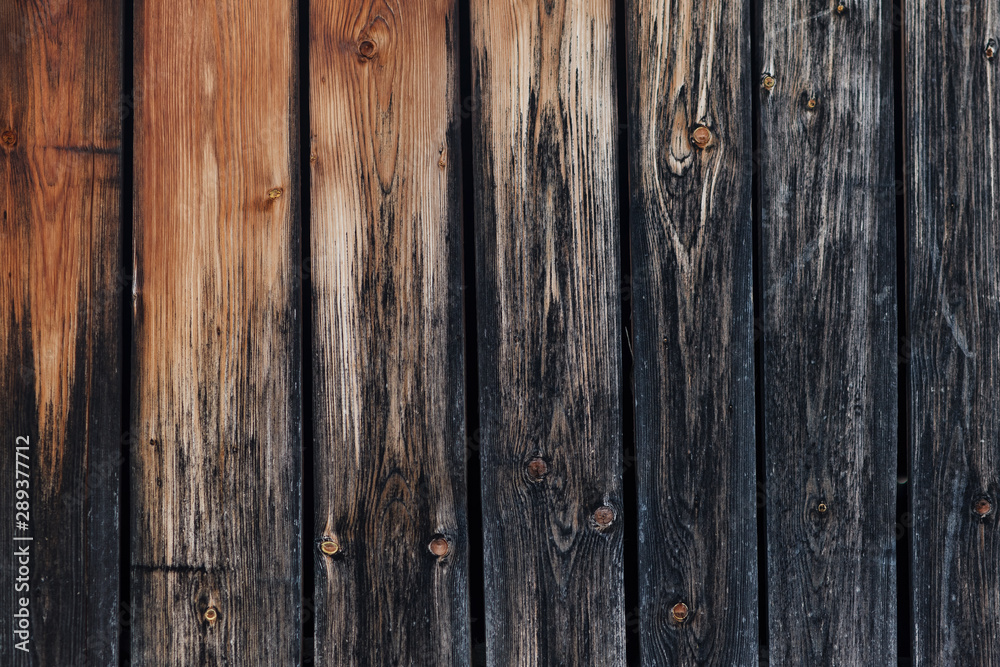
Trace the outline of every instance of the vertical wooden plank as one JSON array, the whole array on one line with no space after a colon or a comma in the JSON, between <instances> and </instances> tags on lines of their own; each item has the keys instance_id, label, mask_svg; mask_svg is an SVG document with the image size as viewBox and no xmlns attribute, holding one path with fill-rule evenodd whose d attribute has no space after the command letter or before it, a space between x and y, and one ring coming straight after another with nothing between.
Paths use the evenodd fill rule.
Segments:
<instances>
[{"instance_id":1,"label":"vertical wooden plank","mask_svg":"<svg viewBox=\"0 0 1000 667\"><path fill-rule=\"evenodd\" d=\"M135 251L133 423L139 435L133 453L132 493L133 663L145 665L295 665L300 657L300 521L299 254L295 52L296 6L283 0L141 1L136 6L135 81L142 94L135 118Z\"/></svg>"},{"instance_id":2,"label":"vertical wooden plank","mask_svg":"<svg viewBox=\"0 0 1000 667\"><path fill-rule=\"evenodd\" d=\"M761 65L760 98L761 193L764 330L765 433L766 443L770 656L771 664L852 665L896 664L894 522L897 447L895 231L890 1L815 5L783 0L762 5Z\"/></svg>"},{"instance_id":3,"label":"vertical wooden plank","mask_svg":"<svg viewBox=\"0 0 1000 667\"><path fill-rule=\"evenodd\" d=\"M477 101L474 116L482 446L482 477L488 662L492 665L624 665L621 464L621 408L616 120L612 2L473 0L471 11L473 86Z\"/></svg>"},{"instance_id":4,"label":"vertical wooden plank","mask_svg":"<svg viewBox=\"0 0 1000 667\"><path fill-rule=\"evenodd\" d=\"M629 117L637 475L639 503L640 627L644 665L757 665L757 585L752 276L751 141L752 122L749 77L749 21L742 5L722 1L665 3L643 0L631 3L628 32Z\"/></svg>"},{"instance_id":5,"label":"vertical wooden plank","mask_svg":"<svg viewBox=\"0 0 1000 667\"><path fill-rule=\"evenodd\" d=\"M312 0L310 7L310 66L312 235L316 538L316 663L320 665L405 665L468 664L469 657L466 493L465 489L462 246L456 16L453 1L421 0L401 4L352 0Z\"/></svg>"},{"instance_id":6,"label":"vertical wooden plank","mask_svg":"<svg viewBox=\"0 0 1000 667\"><path fill-rule=\"evenodd\" d=\"M121 125L117 110L120 96L121 40L119 3L106 0L29 2L17 0L0 5L0 175L3 184L0 232L0 432L4 441L0 461L0 607L4 625L0 638L0 663L7 665L108 665L117 663L119 445L120 441L119 328ZM22 608L28 615L28 636L20 635Z\"/></svg>"},{"instance_id":7,"label":"vertical wooden plank","mask_svg":"<svg viewBox=\"0 0 1000 667\"><path fill-rule=\"evenodd\" d=\"M906 2L906 130L910 279L913 547L913 590L915 665L1000 665L1000 574L996 566L1000 550L996 520L1000 491L1000 416L995 403L1000 380L1000 227L996 210L1000 204L997 143L1000 137L1000 106L997 53L1000 48L1000 9L995 4L955 1L934 5Z\"/></svg>"}]
</instances>

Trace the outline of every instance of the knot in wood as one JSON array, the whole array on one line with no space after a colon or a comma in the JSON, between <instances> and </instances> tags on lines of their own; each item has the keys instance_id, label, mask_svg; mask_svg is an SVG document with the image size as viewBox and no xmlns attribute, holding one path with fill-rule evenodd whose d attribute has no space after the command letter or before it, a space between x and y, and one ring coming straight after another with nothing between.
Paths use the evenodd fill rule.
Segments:
<instances>
[{"instance_id":1,"label":"knot in wood","mask_svg":"<svg viewBox=\"0 0 1000 667\"><path fill-rule=\"evenodd\" d=\"M17 142L17 135L15 131L11 130L6 130L0 135L0 139L5 145L9 147L13 147Z\"/></svg>"},{"instance_id":2,"label":"knot in wood","mask_svg":"<svg viewBox=\"0 0 1000 667\"><path fill-rule=\"evenodd\" d=\"M687 618L689 614L689 607L683 602L679 602L671 608L671 616L674 621L678 623L683 623Z\"/></svg>"},{"instance_id":3,"label":"knot in wood","mask_svg":"<svg viewBox=\"0 0 1000 667\"><path fill-rule=\"evenodd\" d=\"M359 44L359 52L362 57L366 59L371 59L375 56L377 49L375 42L370 39L364 39Z\"/></svg>"},{"instance_id":4,"label":"knot in wood","mask_svg":"<svg viewBox=\"0 0 1000 667\"><path fill-rule=\"evenodd\" d=\"M706 148L711 142L713 137L711 132L706 126L699 126L692 132L692 140L695 146L699 148Z\"/></svg>"},{"instance_id":5,"label":"knot in wood","mask_svg":"<svg viewBox=\"0 0 1000 667\"><path fill-rule=\"evenodd\" d=\"M338 543L331 539L324 539L320 545L320 551L326 555L331 556L335 555L339 552L340 548Z\"/></svg>"},{"instance_id":6,"label":"knot in wood","mask_svg":"<svg viewBox=\"0 0 1000 667\"><path fill-rule=\"evenodd\" d=\"M593 518L598 528L603 529L609 526L613 521L615 517L615 512L611 507L605 506L601 506L593 513Z\"/></svg>"},{"instance_id":7,"label":"knot in wood","mask_svg":"<svg viewBox=\"0 0 1000 667\"><path fill-rule=\"evenodd\" d=\"M982 517L987 516L992 510L992 504L985 498L979 498L974 504L973 508L976 514Z\"/></svg>"},{"instance_id":8,"label":"knot in wood","mask_svg":"<svg viewBox=\"0 0 1000 667\"><path fill-rule=\"evenodd\" d=\"M450 547L448 540L442 536L432 539L429 545L429 549L432 554L440 558L444 557L449 553Z\"/></svg>"},{"instance_id":9,"label":"knot in wood","mask_svg":"<svg viewBox=\"0 0 1000 667\"><path fill-rule=\"evenodd\" d=\"M204 613L204 618L208 623L213 623L217 620L218 616L217 610L213 607L208 607Z\"/></svg>"},{"instance_id":10,"label":"knot in wood","mask_svg":"<svg viewBox=\"0 0 1000 667\"><path fill-rule=\"evenodd\" d=\"M540 457L535 457L528 463L527 470L529 476L533 481L538 481L544 478L548 472L547 464L545 460Z\"/></svg>"},{"instance_id":11,"label":"knot in wood","mask_svg":"<svg viewBox=\"0 0 1000 667\"><path fill-rule=\"evenodd\" d=\"M770 74L765 74L762 79L762 87L768 91L772 90L775 86L776 82L774 78Z\"/></svg>"}]
</instances>

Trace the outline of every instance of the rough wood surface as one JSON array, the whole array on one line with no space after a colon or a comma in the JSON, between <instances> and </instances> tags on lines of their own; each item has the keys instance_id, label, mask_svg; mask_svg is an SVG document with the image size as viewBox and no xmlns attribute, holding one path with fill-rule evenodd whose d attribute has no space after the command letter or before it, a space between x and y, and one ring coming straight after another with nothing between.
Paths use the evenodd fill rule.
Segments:
<instances>
[{"instance_id":1,"label":"rough wood surface","mask_svg":"<svg viewBox=\"0 0 1000 667\"><path fill-rule=\"evenodd\" d=\"M749 78L749 23L742 7L717 1L668 3L645 0L632 3L628 26L629 113L634 360L639 541L640 629L644 665L757 665L757 586L752 279L751 140L752 123Z\"/></svg>"},{"instance_id":2,"label":"rough wood surface","mask_svg":"<svg viewBox=\"0 0 1000 667\"><path fill-rule=\"evenodd\" d=\"M945 2L939 6L910 1L906 3L906 161L910 264L911 394L912 407L913 599L916 665L956 665L983 666L1000 664L1000 540L997 535L997 504L1000 500L1000 414L997 410L997 388L1000 383L1000 226L997 214L1000 198L997 143L1000 139L1000 11L991 3Z\"/></svg>"},{"instance_id":3,"label":"rough wood surface","mask_svg":"<svg viewBox=\"0 0 1000 667\"><path fill-rule=\"evenodd\" d=\"M0 605L4 625L0 638L0 665L108 665L117 663L118 623L118 499L120 454L119 317L121 126L117 105L120 97L121 40L119 3L106 0L84 2L15 0L0 4L0 203L0 433L4 443L0 455ZM27 651L17 650L12 620L21 597L28 597L31 625ZM21 560L13 555L25 545L29 550L30 590L15 590ZM19 502L30 502L28 531L14 524ZM27 459L18 461L14 453L17 437L28 438ZM21 463L31 467L27 488L14 474ZM31 500L15 495L27 491ZM14 539L33 535L34 541Z\"/></svg>"},{"instance_id":4,"label":"rough wood surface","mask_svg":"<svg viewBox=\"0 0 1000 667\"><path fill-rule=\"evenodd\" d=\"M137 437L132 453L132 662L139 665L295 665L300 657L300 499L299 276L297 98L295 55L296 19L293 3L278 0L140 1L136 6L135 76L138 98L135 121L135 244L133 422Z\"/></svg>"},{"instance_id":5,"label":"rough wood surface","mask_svg":"<svg viewBox=\"0 0 1000 667\"><path fill-rule=\"evenodd\" d=\"M621 463L621 383L615 72L611 4L572 0L539 1L473 0L471 10L476 192L482 478L488 661L490 665L624 665ZM612 509L613 518L605 528L595 522L595 512L604 505Z\"/></svg>"},{"instance_id":6,"label":"rough wood surface","mask_svg":"<svg viewBox=\"0 0 1000 667\"><path fill-rule=\"evenodd\" d=\"M896 609L894 525L897 437L895 233L890 1L818 5L782 0L761 7L761 76L773 75L773 89L759 79L760 117L764 364L770 660L774 665L896 665Z\"/></svg>"},{"instance_id":7,"label":"rough wood surface","mask_svg":"<svg viewBox=\"0 0 1000 667\"><path fill-rule=\"evenodd\" d=\"M315 540L336 544L333 556L316 549L316 665L407 665L468 664L469 640L464 428L462 245L456 15L452 1L421 0L401 4L352 0L312 0L310 7L310 66L314 412L315 430Z\"/></svg>"}]
</instances>

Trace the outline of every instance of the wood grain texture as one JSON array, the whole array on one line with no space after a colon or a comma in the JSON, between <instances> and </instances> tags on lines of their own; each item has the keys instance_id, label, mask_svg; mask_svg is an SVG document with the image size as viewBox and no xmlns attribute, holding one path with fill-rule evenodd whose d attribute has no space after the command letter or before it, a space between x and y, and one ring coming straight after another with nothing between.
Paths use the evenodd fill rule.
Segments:
<instances>
[{"instance_id":1,"label":"wood grain texture","mask_svg":"<svg viewBox=\"0 0 1000 667\"><path fill-rule=\"evenodd\" d=\"M776 81L771 91L759 84L764 337L764 408L766 449L770 664L847 665L896 664L896 609L894 523L897 437L895 234L895 191L893 181L891 3L886 0L845 4L845 10L783 0L762 5L761 65Z\"/></svg>"},{"instance_id":2,"label":"wood grain texture","mask_svg":"<svg viewBox=\"0 0 1000 667\"><path fill-rule=\"evenodd\" d=\"M4 441L0 461L0 544L0 607L3 611L0 662L5 665L116 665L118 626L118 503L120 452L119 328L121 125L116 106L120 97L121 40L119 3L106 0L29 2L20 0L3 2L0 8L0 176L3 185L0 230L0 432ZM15 490L26 490L15 482L15 439L20 436L29 438L30 530L15 530ZM30 598L31 636L26 651L16 650L11 619L22 596ZM22 563L12 555L22 546L30 547L30 591L15 592L15 572ZM33 542L13 540L33 533Z\"/></svg>"},{"instance_id":3,"label":"wood grain texture","mask_svg":"<svg viewBox=\"0 0 1000 667\"><path fill-rule=\"evenodd\" d=\"M639 516L640 625L643 665L758 665L757 584L752 278L751 141L752 124L749 79L749 20L742 7L721 1L672 3L644 0L632 3L628 27L630 177L637 480ZM680 602L688 607L687 617L679 623L671 610ZM704 129L711 131L709 144L699 147Z\"/></svg>"},{"instance_id":4,"label":"wood grain texture","mask_svg":"<svg viewBox=\"0 0 1000 667\"><path fill-rule=\"evenodd\" d=\"M294 4L278 0L142 1L136 6L135 79L140 96L135 119L135 243L133 424L137 432L132 469L132 662L143 665L294 665L300 657L300 502L299 271L297 111ZM215 620L205 619L208 608L216 609Z\"/></svg>"},{"instance_id":5,"label":"wood grain texture","mask_svg":"<svg viewBox=\"0 0 1000 667\"><path fill-rule=\"evenodd\" d=\"M616 129L612 4L581 1L473 0L471 9L476 193L482 479L488 664L493 665L623 665L625 659L623 597L621 465L621 377ZM603 505L617 513L610 525L600 529L592 515Z\"/></svg>"},{"instance_id":6,"label":"wood grain texture","mask_svg":"<svg viewBox=\"0 0 1000 667\"><path fill-rule=\"evenodd\" d=\"M905 6L906 166L910 264L913 550L913 604L916 665L956 665L981 666L1000 664L1000 573L995 566L1000 552L996 518L1000 492L1000 417L995 404L1000 380L1000 263L998 144L1000 140L1000 60L1000 9L992 3L945 2L939 6L910 1ZM980 500L989 502L985 516L975 510Z\"/></svg>"},{"instance_id":7,"label":"wood grain texture","mask_svg":"<svg viewBox=\"0 0 1000 667\"><path fill-rule=\"evenodd\" d=\"M310 65L312 236L316 541L332 540L340 550L332 558L316 549L316 665L461 665L469 662L466 486L465 477L462 246L456 16L452 1L424 0L403 3L363 0L312 0L310 7ZM448 540L448 554L437 557L428 547L434 538Z\"/></svg>"}]
</instances>

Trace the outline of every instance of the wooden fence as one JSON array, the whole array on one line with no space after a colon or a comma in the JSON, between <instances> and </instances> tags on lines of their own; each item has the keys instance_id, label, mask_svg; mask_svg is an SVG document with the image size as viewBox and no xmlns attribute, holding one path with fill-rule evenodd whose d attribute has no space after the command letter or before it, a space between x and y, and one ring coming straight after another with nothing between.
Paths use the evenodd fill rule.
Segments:
<instances>
[{"instance_id":1,"label":"wooden fence","mask_svg":"<svg viewBox=\"0 0 1000 667\"><path fill-rule=\"evenodd\" d=\"M1000 501L1000 78L997 4L959 0L759 0L135 0L6 0L0 4L0 436L0 662L4 665L715 665L1000 666L1000 550L995 503Z\"/></svg>"}]
</instances>

